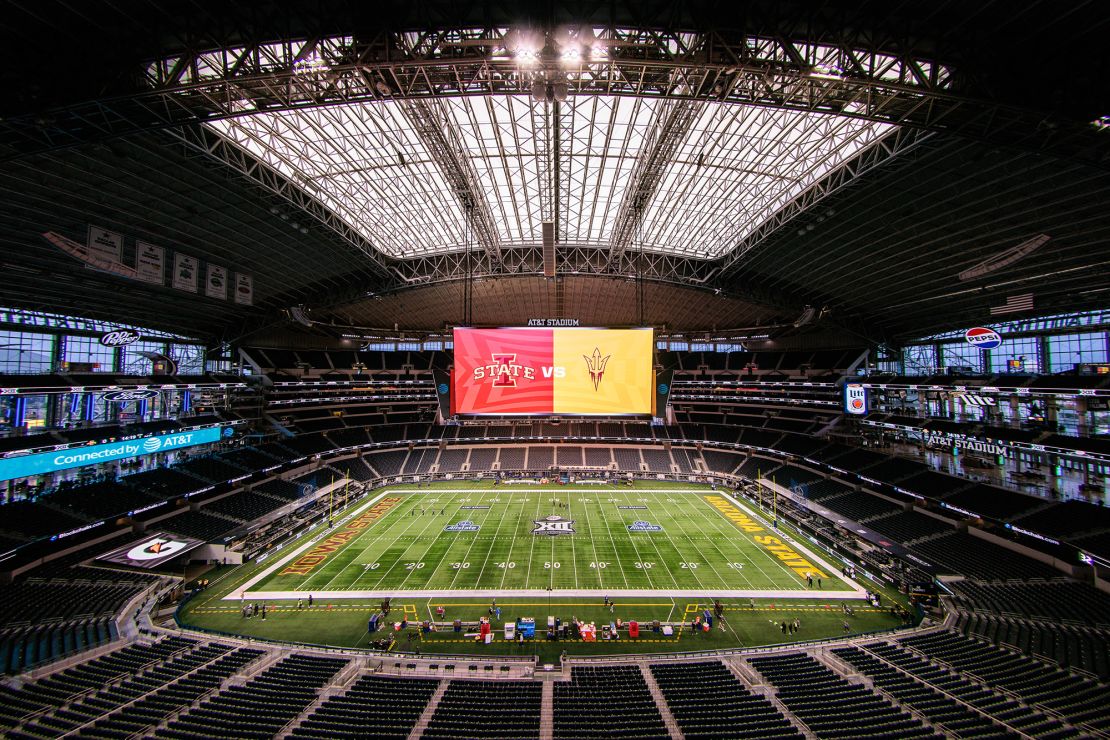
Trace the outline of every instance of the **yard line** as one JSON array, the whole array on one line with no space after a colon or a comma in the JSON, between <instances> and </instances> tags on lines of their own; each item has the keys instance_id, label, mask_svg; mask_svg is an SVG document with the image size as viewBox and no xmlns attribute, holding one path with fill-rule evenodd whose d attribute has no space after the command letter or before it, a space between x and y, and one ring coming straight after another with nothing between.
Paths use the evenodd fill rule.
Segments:
<instances>
[{"instance_id":1,"label":"yard line","mask_svg":"<svg viewBox=\"0 0 1110 740\"><path fill-rule=\"evenodd\" d=\"M490 559L489 557L497 540L501 525L507 517L507 513L511 510L513 493L509 492L505 510L502 516L498 517L497 523L490 546L487 550L480 570L475 580L475 585L481 582L482 575ZM492 506L489 511L492 513Z\"/></svg>"},{"instance_id":2,"label":"yard line","mask_svg":"<svg viewBox=\"0 0 1110 740\"><path fill-rule=\"evenodd\" d=\"M575 545L574 543L576 538L573 536L570 537L570 542L572 554L572 564L574 580L574 586L577 590L579 586L578 581ZM572 514L571 502L575 496L567 494L567 510L568 514ZM590 537L592 541L592 531ZM554 540L552 544L554 550Z\"/></svg>"},{"instance_id":3,"label":"yard line","mask_svg":"<svg viewBox=\"0 0 1110 740\"><path fill-rule=\"evenodd\" d=\"M780 572L789 577L796 578L803 586L806 582L799 575L783 566L781 562L757 543L752 540L751 547L772 563L776 572ZM744 532L731 522L725 518L724 514L712 506L705 502L710 511L708 515L708 520L713 522L715 527L720 531L720 525L724 525L726 529L731 529L733 536L738 534L747 537L748 533ZM781 581L769 575L760 565L757 559L745 553L745 557L750 561L761 574L768 578L772 586L778 586Z\"/></svg>"},{"instance_id":4,"label":"yard line","mask_svg":"<svg viewBox=\"0 0 1110 740\"><path fill-rule=\"evenodd\" d=\"M435 536L424 550L421 556L414 562L423 562L429 553L439 540L442 531L437 531ZM406 575L399 585L399 587L404 587L404 585L419 568L413 567ZM446 557L442 557L433 569L433 573L429 574L425 580L426 583L430 582L434 573L446 559ZM456 518L461 512L461 502L450 518ZM424 536L428 525L425 525L417 539ZM434 523L438 526L439 522L436 522L436 517L433 513L431 517L432 522L428 524Z\"/></svg>"},{"instance_id":5,"label":"yard line","mask_svg":"<svg viewBox=\"0 0 1110 740\"><path fill-rule=\"evenodd\" d=\"M525 580L526 586L530 586L531 582L530 575L536 535L532 534L529 550L528 567ZM542 507L543 497L541 496L537 496L537 503L536 516L533 518L533 522L541 518L540 515L540 511Z\"/></svg>"},{"instance_id":6,"label":"yard line","mask_svg":"<svg viewBox=\"0 0 1110 740\"><path fill-rule=\"evenodd\" d=\"M678 588L680 587L678 580L672 572L670 568L666 563L661 551L655 541L651 533L644 533L643 536L648 539L655 550L659 559L658 565L666 570L672 581L673 587ZM624 493L623 495L628 505L637 505L639 502L634 502L629 498L630 494ZM631 540L635 541L637 538L634 533L628 532L626 527L626 536ZM694 573L694 578L699 588L704 586ZM678 548L674 548L679 557L683 557L681 552ZM663 528L663 534L670 540L669 535L666 534L666 528ZM674 519L674 516L668 518Z\"/></svg>"},{"instance_id":7,"label":"yard line","mask_svg":"<svg viewBox=\"0 0 1110 740\"><path fill-rule=\"evenodd\" d=\"M394 564L381 576L373 588L375 589L380 588L385 578L391 574L396 566L404 561L409 551L417 541L419 537L423 536L431 522L426 522L418 534L414 535L412 542L406 546L404 551ZM404 588L403 584L417 568L413 567L405 576L394 588L400 590ZM411 517L421 519L425 518L423 514L418 517ZM403 536L407 536L408 529L407 527ZM393 541L395 542L399 541L400 537ZM419 494L411 494L415 497ZM429 518L434 521L435 517Z\"/></svg>"},{"instance_id":8,"label":"yard line","mask_svg":"<svg viewBox=\"0 0 1110 740\"><path fill-rule=\"evenodd\" d=\"M707 536L706 538L714 550L723 558L725 563L732 562L730 559L717 544L717 538L712 536ZM723 577L719 571L713 566L711 559L707 559L707 564L718 578L723 587L729 587L729 578ZM748 586L752 586L751 582L743 571L739 569L738 573ZM724 537L732 544L734 534L730 532ZM699 518L706 519L706 515L698 514ZM745 554L744 559L750 562L750 558ZM690 544L694 546L692 539ZM703 510L699 509L699 512Z\"/></svg>"},{"instance_id":9,"label":"yard line","mask_svg":"<svg viewBox=\"0 0 1110 740\"><path fill-rule=\"evenodd\" d=\"M480 528L479 533L475 533L463 557L463 562L469 562L471 552L480 535L481 530ZM461 567L455 571L448 588L454 588L455 582L464 569ZM492 511L492 507L485 511L485 515L482 520L480 527L484 528ZM484 505L484 495L479 500L478 505ZM462 512L461 508L457 511Z\"/></svg>"},{"instance_id":10,"label":"yard line","mask_svg":"<svg viewBox=\"0 0 1110 740\"><path fill-rule=\"evenodd\" d=\"M583 504L583 509L587 526L590 530L590 534L589 538L594 557L595 571L598 578L597 583L599 587L605 587L601 572L602 568L598 564L599 560L596 547L596 540L593 531L593 527L589 517L589 507ZM625 587L629 587L627 580L624 576L623 567L621 571Z\"/></svg>"},{"instance_id":11,"label":"yard line","mask_svg":"<svg viewBox=\"0 0 1110 740\"><path fill-rule=\"evenodd\" d=\"M509 551L505 558L506 567L502 569L503 572L501 581L499 585L499 589L504 589L504 584L510 569L507 564L511 561L512 553L516 546L518 537L514 534L510 543ZM514 532L518 530L525 513L525 504L529 503L531 499L526 496L522 501L522 505L520 511L518 512L516 522L514 526ZM535 493L535 491L529 491L526 493Z\"/></svg>"},{"instance_id":12,"label":"yard line","mask_svg":"<svg viewBox=\"0 0 1110 740\"><path fill-rule=\"evenodd\" d=\"M663 534L672 548L683 560L675 564L680 574L682 571L681 562L690 562L689 557L683 554L683 552L675 543L674 539L671 537L668 528L663 528ZM687 572L691 574L699 587L705 588L705 585L697 572L697 568L687 568ZM687 540L688 546L693 546L693 544L685 534L684 528L681 536ZM669 518L677 525L678 521L678 517L669 513ZM680 584L672 573L672 579L674 580L676 589ZM719 579L719 575L710 563L710 568ZM683 516L685 516L685 508L683 508ZM691 494L679 494L688 496ZM669 566L667 571L670 571Z\"/></svg>"},{"instance_id":13,"label":"yard line","mask_svg":"<svg viewBox=\"0 0 1110 740\"><path fill-rule=\"evenodd\" d=\"M642 565L644 561L637 545L634 540L630 540L635 552L636 560L641 563L641 568L640 568L648 582L648 588L656 588L651 577L650 568L644 568ZM602 517L605 522L606 529L609 533L611 539L614 539L614 548L618 550L617 556L619 561L620 555L619 548L617 548L608 520L605 514L605 508L602 506Z\"/></svg>"},{"instance_id":14,"label":"yard line","mask_svg":"<svg viewBox=\"0 0 1110 740\"><path fill-rule=\"evenodd\" d=\"M317 586L314 590L326 590L349 568L356 564L357 560L365 553L369 546L364 545L362 550L346 565L341 568L334 576L321 586ZM372 526L366 528L356 537L334 553L337 558L352 548L356 548L356 544L362 541L368 532L377 528ZM309 585L316 577L324 575L327 571L326 562L318 574L310 574L308 578L300 584L299 589L304 590L313 590ZM396 507L375 523L380 525L385 523L389 518L389 514L399 513L404 503L409 503L410 495L405 495L405 499ZM355 585L362 574L358 574L352 583L345 585L349 587ZM341 587L345 584L340 583Z\"/></svg>"},{"instance_id":15,"label":"yard line","mask_svg":"<svg viewBox=\"0 0 1110 740\"><path fill-rule=\"evenodd\" d=\"M740 557L748 564L753 566L773 587L779 581L763 569L756 557L752 555L752 550L759 550L758 544L753 542L749 543L742 538L748 535L725 518L723 514L703 500L708 508L700 510L707 527L712 527L715 532L721 535L721 539L729 544L736 553L735 557ZM732 561L722 548L716 544L717 539L710 536L710 540L721 555L725 557L727 563ZM747 577L746 573L741 569L739 573L749 587L755 588L753 581ZM742 542L751 547L741 547L737 542ZM782 568L779 563L775 562L776 567Z\"/></svg>"}]
</instances>

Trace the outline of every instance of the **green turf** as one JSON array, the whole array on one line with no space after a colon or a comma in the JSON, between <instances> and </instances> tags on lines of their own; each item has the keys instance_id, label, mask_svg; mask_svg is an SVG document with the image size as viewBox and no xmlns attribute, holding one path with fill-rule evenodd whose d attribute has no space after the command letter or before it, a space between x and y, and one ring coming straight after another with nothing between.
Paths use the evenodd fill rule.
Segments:
<instances>
[{"instance_id":1,"label":"green turf","mask_svg":"<svg viewBox=\"0 0 1110 740\"><path fill-rule=\"evenodd\" d=\"M710 490L670 484L673 490L608 486L557 490L506 486L455 493L433 488L418 492L386 488L383 500L400 499L388 512L311 566L297 567L301 554L250 589L254 591L363 591L376 593L433 590L477 590L503 592L525 589L582 590L685 590L711 594L716 591L746 589L807 591L806 578L787 566L798 562L775 554L772 527L754 518L743 529L706 500L720 495ZM537 523L550 515L573 521L573 533L554 536L533 533ZM849 590L849 586L836 575L823 573L822 590ZM479 531L444 531L464 521L470 521ZM629 531L636 521L646 522L657 531ZM804 572L821 567L802 554ZM344 532L346 524L339 523L332 533Z\"/></svg>"},{"instance_id":2,"label":"green turf","mask_svg":"<svg viewBox=\"0 0 1110 740\"><path fill-rule=\"evenodd\" d=\"M570 655L668 652L746 647L841 636L845 619L852 634L890 629L900 626L902 621L884 610L874 610L858 599L850 602L856 615L846 618L839 602L814 598L802 589L782 598L724 599L726 619L723 628L695 634L686 626L670 638L646 631L640 640L600 641L596 643L529 641L523 647L500 638L490 645L480 645L450 630L424 634L410 627L398 633L387 627L371 635L366 632L367 618L378 610L379 600L372 598L317 599L312 609L297 609L294 601L269 601L267 620L243 618L239 598L226 599L242 592L243 585L309 539L319 540L324 527L318 527L259 563L224 567L205 574L214 585L187 602L177 616L183 625L214 631L274 640L348 647L368 647L372 639L395 638L392 650L431 654L536 655L544 662L556 662L564 649ZM675 495L658 491L680 487L673 483L637 483L637 487L563 489L558 496L572 506L564 516L576 519L574 542L531 535L531 519L526 519L538 504L536 491L491 486L489 482L454 482L417 489L411 486L389 487L388 493L406 496L405 501L339 554L374 556L394 546L389 543L408 526L416 527L423 516L427 529L425 551L435 542L446 546L439 563L466 562L463 557L451 558L462 544L454 539L469 536L474 549L488 559L495 546L509 546L511 552L521 552L525 543L493 542L460 533L440 541L444 522L455 523L459 518L440 513L450 496L455 506L476 505L476 500L497 498L503 514L518 506L512 526L520 524L528 531L516 537L536 538L533 547L548 547L546 553L538 551L529 562L541 564L534 576L553 578L552 569L542 569L542 563L558 560L550 548L568 548L572 563L583 564L579 556L589 548L592 556L578 572L579 588L585 588L582 572L590 575L589 561L609 560L615 564L592 576L602 583L617 582L600 580L617 568L614 557L591 553L595 543L608 553L622 541L627 555L666 566L671 562L663 555L650 559L642 553L649 547L669 547L652 539L664 534L679 548L676 536L691 527L689 544L701 543L698 560L686 555L676 562L701 562L697 576L713 572L702 551L730 553L729 546L747 547L749 557L765 557L749 539L754 533L745 533L697 497L714 494L707 487L683 486L691 492ZM576 596L571 593L555 591L540 597L506 593L496 600L503 613L497 627L517 617L533 617L542 629L549 614L567 620L574 617L601 625L617 618L624 620L687 622L690 615L706 607L715 595L705 580L698 581L706 591L705 597L673 598L651 594L617 599L612 613L598 596ZM490 601L473 597L437 598L400 596L393 599L392 621L404 615L410 620L431 619L437 606L446 607L445 618L473 622L489 613ZM693 578L688 569L655 566L650 574L653 584L668 578ZM641 519L665 526L664 533L628 533L626 521ZM885 605L894 602L906 606L906 599L889 588L860 579L865 588L883 593ZM335 531L342 531L341 518L358 511L384 491L375 491L370 497L356 503L346 512L337 513ZM407 515L405 506L431 508L431 498L440 498L436 515ZM783 635L780 622L798 617L802 622L801 632ZM786 588L793 575L781 572L776 588ZM365 589L357 568L338 568L340 573L346 570ZM617 505L649 505L649 510L619 510ZM591 539L583 540L579 524L590 526ZM739 570L748 578L758 571L753 566ZM469 489L465 494L446 494L445 489ZM834 566L839 563L828 553L819 553ZM474 560L466 575L475 583ZM432 574L427 565L416 573L425 577ZM728 582L732 588L746 588L743 581ZM448 573L447 578L460 582L463 575ZM409 542L398 559L403 558L415 542ZM698 531L698 526L712 523L713 529ZM726 555L713 562L729 562L733 556ZM632 504L611 502L606 499L632 500ZM503 535L510 523L507 519L499 528ZM788 524L781 529L797 538ZM273 588L269 582L251 588ZM832 584L825 580L823 586L827 591ZM479 514L482 510L469 510L468 514ZM432 533L432 520L439 524ZM374 543L385 532L383 542ZM437 578L445 577L441 567ZM621 578L619 568L612 575ZM509 496L518 501L509 505ZM493 508L485 516L494 516Z\"/></svg>"}]
</instances>

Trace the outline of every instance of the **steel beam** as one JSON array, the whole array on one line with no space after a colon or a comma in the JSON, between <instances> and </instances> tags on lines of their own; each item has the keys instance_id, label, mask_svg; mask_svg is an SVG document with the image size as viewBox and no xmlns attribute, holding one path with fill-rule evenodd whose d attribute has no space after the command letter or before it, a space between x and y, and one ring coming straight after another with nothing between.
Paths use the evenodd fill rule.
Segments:
<instances>
[{"instance_id":1,"label":"steel beam","mask_svg":"<svg viewBox=\"0 0 1110 740\"><path fill-rule=\"evenodd\" d=\"M976 99L960 91L953 71L936 61L831 40L814 43L753 35L636 30L613 26L597 28L599 56L562 69L570 95L640 96L682 100L710 100L853 117L989 141L1110 167L1110 147L1093 127L1066 121L1048 121L1042 112ZM418 34L381 32L360 38L334 37L282 42L248 42L231 49L186 53L148 63L140 86L128 94L33 114L10 116L0 122L0 158L9 159L25 154L128 134L139 130L187 125L260 111L331 105L388 98L423 99L447 96L528 95L535 76L501 49L504 28L451 28ZM681 74L686 82L676 87L675 74Z\"/></svg>"}]
</instances>

